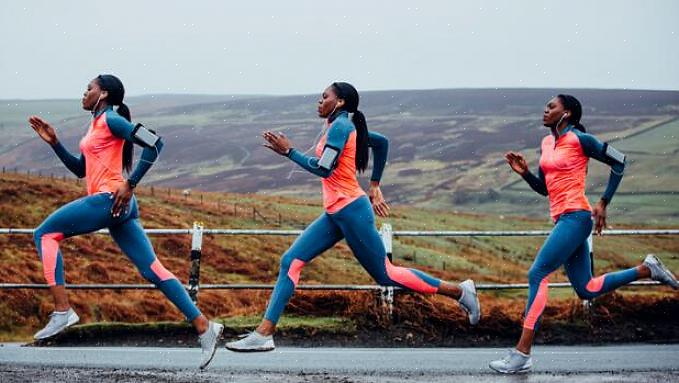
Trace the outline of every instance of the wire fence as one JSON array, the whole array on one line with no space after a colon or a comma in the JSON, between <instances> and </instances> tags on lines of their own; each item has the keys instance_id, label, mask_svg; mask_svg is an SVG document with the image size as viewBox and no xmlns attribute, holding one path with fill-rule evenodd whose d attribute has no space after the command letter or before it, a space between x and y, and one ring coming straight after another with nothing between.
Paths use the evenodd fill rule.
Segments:
<instances>
[{"instance_id":1,"label":"wire fence","mask_svg":"<svg viewBox=\"0 0 679 383\"><path fill-rule=\"evenodd\" d=\"M258 235L277 236L298 236L303 230L229 229L204 229L200 223L194 223L193 228L181 229L144 229L148 235L192 235L191 266L189 273L189 283L185 286L189 291L193 299L197 300L198 290L273 290L274 284L200 284L200 260L202 256L202 239L204 235L233 235L254 236ZM383 223L380 233L388 255L391 259L393 238L398 237L533 237L546 236L551 232L543 230L515 231L393 231L391 225ZM382 291L386 289L392 292L400 290L399 288L371 285L323 284L317 285L301 285L296 288L302 290L373 291ZM66 286L70 289L85 290L136 290L157 289L153 284L72 284ZM679 230L673 229L646 229L642 230L607 230L603 231L603 236L614 236L679 235ZM528 283L518 283L496 284L479 283L475 286L479 290L495 290L524 289L528 288ZM0 283L0 289L48 289L49 285L43 284L15 283ZM24 228L0 228L0 234L32 235L36 229ZM656 286L660 283L645 281L638 281L630 284L634 286ZM551 283L549 288L567 288L571 287L570 283ZM104 229L96 232L98 234L107 234L108 230Z\"/></svg>"}]
</instances>

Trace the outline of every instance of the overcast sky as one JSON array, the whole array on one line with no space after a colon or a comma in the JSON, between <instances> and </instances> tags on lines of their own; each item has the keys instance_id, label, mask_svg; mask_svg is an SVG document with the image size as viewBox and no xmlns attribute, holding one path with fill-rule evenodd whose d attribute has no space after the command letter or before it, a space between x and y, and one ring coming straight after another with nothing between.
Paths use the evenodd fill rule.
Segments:
<instances>
[{"instance_id":1,"label":"overcast sky","mask_svg":"<svg viewBox=\"0 0 679 383\"><path fill-rule=\"evenodd\" d=\"M224 1L82 1L3 1L0 16L0 98L78 98L89 80L102 72L117 74L123 80L129 95L156 93L251 94L294 94L319 92L329 83L337 79L353 82L359 90L482 87L566 87L656 89L679 89L679 1L562 0L558 1L433 1L319 0Z\"/></svg>"}]
</instances>

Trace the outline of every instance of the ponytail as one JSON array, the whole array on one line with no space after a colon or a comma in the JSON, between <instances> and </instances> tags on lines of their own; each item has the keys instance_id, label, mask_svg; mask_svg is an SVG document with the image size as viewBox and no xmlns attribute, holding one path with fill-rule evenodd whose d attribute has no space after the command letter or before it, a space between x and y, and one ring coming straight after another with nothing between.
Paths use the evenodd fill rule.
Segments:
<instances>
[{"instance_id":1,"label":"ponytail","mask_svg":"<svg viewBox=\"0 0 679 383\"><path fill-rule=\"evenodd\" d=\"M130 171L131 172L133 156L134 156L134 146L132 142L125 140L123 147L123 167L129 175ZM128 121L131 122L131 116L130 111L126 104L121 102L116 111L120 115Z\"/></svg>"},{"instance_id":2,"label":"ponytail","mask_svg":"<svg viewBox=\"0 0 679 383\"><path fill-rule=\"evenodd\" d=\"M352 121L356 129L356 152L355 165L358 172L364 172L367 167L369 156L369 141L367 124L364 114L358 110L359 100L359 94L353 85L345 82L335 82L330 85L338 98L342 99L346 102L341 109L353 114Z\"/></svg>"},{"instance_id":3,"label":"ponytail","mask_svg":"<svg viewBox=\"0 0 679 383\"><path fill-rule=\"evenodd\" d=\"M127 105L121 102L118 107L117 109L117 113L123 117L130 122L131 122L131 116L130 111Z\"/></svg>"},{"instance_id":4,"label":"ponytail","mask_svg":"<svg viewBox=\"0 0 679 383\"><path fill-rule=\"evenodd\" d=\"M360 173L364 172L367 167L369 156L369 141L367 123L364 115L361 111L357 110L353 113L352 121L357 131L356 140L356 157L355 162L356 168Z\"/></svg>"}]
</instances>

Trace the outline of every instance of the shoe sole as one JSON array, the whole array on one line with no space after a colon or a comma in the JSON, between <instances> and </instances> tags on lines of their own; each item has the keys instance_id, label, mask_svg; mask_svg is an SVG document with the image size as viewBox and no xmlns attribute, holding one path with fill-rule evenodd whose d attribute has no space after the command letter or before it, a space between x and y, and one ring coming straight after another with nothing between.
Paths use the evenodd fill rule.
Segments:
<instances>
[{"instance_id":1,"label":"shoe sole","mask_svg":"<svg viewBox=\"0 0 679 383\"><path fill-rule=\"evenodd\" d=\"M232 348L228 346L225 346L225 348L231 351L236 352L246 353L263 352L267 352L272 351L276 348L275 347L269 348L258 348L244 349Z\"/></svg>"},{"instance_id":2,"label":"shoe sole","mask_svg":"<svg viewBox=\"0 0 679 383\"><path fill-rule=\"evenodd\" d=\"M510 371L497 369L490 365L489 364L489 368L499 373L509 375L521 374L529 372L531 370L532 366L527 367L516 371Z\"/></svg>"},{"instance_id":3,"label":"shoe sole","mask_svg":"<svg viewBox=\"0 0 679 383\"><path fill-rule=\"evenodd\" d=\"M216 340L215 345L213 348L209 359L203 364L200 367L201 370L206 369L213 359L216 353L218 346L219 339L220 339L222 335L224 330L224 326L222 324L219 329L217 336L217 342Z\"/></svg>"},{"instance_id":4,"label":"shoe sole","mask_svg":"<svg viewBox=\"0 0 679 383\"><path fill-rule=\"evenodd\" d=\"M58 331L50 335L41 337L34 337L35 340L43 340L48 339L57 335L63 332L70 327L78 323L80 318L77 315L74 320L70 319L64 327Z\"/></svg>"}]
</instances>

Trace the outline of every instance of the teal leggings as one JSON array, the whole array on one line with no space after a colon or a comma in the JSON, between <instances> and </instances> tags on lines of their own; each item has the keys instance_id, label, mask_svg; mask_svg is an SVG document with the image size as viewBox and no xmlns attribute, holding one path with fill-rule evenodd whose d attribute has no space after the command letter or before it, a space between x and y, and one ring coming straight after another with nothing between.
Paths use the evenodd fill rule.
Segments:
<instances>
[{"instance_id":1,"label":"teal leggings","mask_svg":"<svg viewBox=\"0 0 679 383\"><path fill-rule=\"evenodd\" d=\"M58 245L61 240L77 235L93 232L107 227L113 239L138 269L143 277L158 287L182 312L189 321L199 316L200 312L190 298L185 289L175 276L162 265L155 254L150 241L138 220L139 215L136 198L133 197L126 212L116 219L111 215L113 201L111 193L101 193L78 199L63 206L54 212L35 230L34 239L38 254L42 260L45 279L50 286L64 285L63 257Z\"/></svg>"},{"instance_id":2,"label":"teal leggings","mask_svg":"<svg viewBox=\"0 0 679 383\"><path fill-rule=\"evenodd\" d=\"M591 234L593 225L590 211L578 211L563 214L559 217L553 230L545 241L528 273L529 283L529 294L524 323L525 328L535 330L546 305L548 290L548 276L563 264L568 277L575 291L580 298L588 300L592 299L638 279L636 268L632 268L602 275L598 277L593 277L590 250L587 239Z\"/></svg>"}]
</instances>

